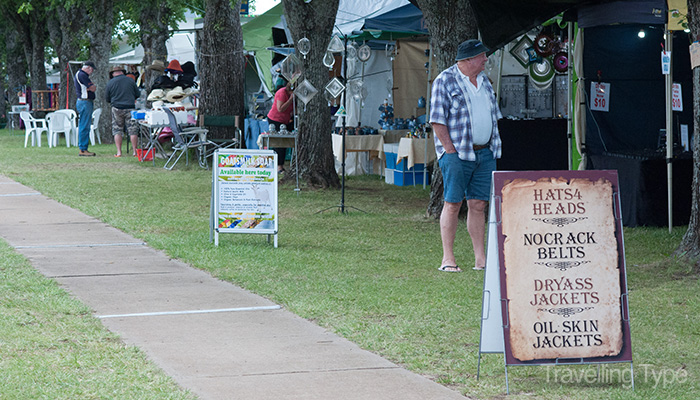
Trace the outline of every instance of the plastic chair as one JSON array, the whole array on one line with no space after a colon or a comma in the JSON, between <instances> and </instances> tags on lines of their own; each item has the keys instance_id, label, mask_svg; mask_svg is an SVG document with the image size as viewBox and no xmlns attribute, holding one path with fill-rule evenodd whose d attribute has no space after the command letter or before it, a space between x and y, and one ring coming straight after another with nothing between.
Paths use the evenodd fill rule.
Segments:
<instances>
[{"instance_id":1,"label":"plastic chair","mask_svg":"<svg viewBox=\"0 0 700 400\"><path fill-rule=\"evenodd\" d=\"M173 135L173 139L172 154L166 162L164 166L165 169L172 170L181 158L184 153L186 157L186 166L189 162L189 149L197 149L199 153L198 161L201 168L208 168L208 166L205 154L207 145L213 143L205 139L209 130L195 127L182 130L178 124L175 116L170 108L164 107L163 109L168 117L169 125Z\"/></svg>"},{"instance_id":2,"label":"plastic chair","mask_svg":"<svg viewBox=\"0 0 700 400\"><path fill-rule=\"evenodd\" d=\"M76 111L71 109L60 109L53 112L63 114L67 117L67 124L70 128L71 132L71 141L76 147L78 144L78 117Z\"/></svg>"},{"instance_id":3,"label":"plastic chair","mask_svg":"<svg viewBox=\"0 0 700 400\"><path fill-rule=\"evenodd\" d=\"M32 139L32 146L36 144L41 148L41 133L46 132L47 136L47 140L50 148L51 146L51 141L49 140L48 133L47 121L44 119L37 119L33 117L30 113L26 111L20 112L20 117L24 123L26 132L25 135L25 149L27 146L30 135Z\"/></svg>"},{"instance_id":4,"label":"plastic chair","mask_svg":"<svg viewBox=\"0 0 700 400\"><path fill-rule=\"evenodd\" d=\"M90 142L94 147L96 139L99 144L102 144L100 136L99 127L99 122L102 112L102 108L98 108L93 111L92 118L92 123L90 129Z\"/></svg>"},{"instance_id":5,"label":"plastic chair","mask_svg":"<svg viewBox=\"0 0 700 400\"><path fill-rule=\"evenodd\" d=\"M46 115L46 119L48 124L48 140L51 146L56 147L59 141L59 134L63 133L65 137L67 147L70 147L72 131L68 117L63 113L51 112Z\"/></svg>"}]
</instances>

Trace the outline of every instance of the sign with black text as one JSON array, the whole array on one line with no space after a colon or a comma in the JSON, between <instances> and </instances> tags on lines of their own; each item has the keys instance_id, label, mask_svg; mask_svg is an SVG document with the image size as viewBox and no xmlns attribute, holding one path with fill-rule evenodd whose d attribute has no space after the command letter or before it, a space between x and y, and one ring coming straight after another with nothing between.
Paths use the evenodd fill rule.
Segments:
<instances>
[{"instance_id":1,"label":"sign with black text","mask_svg":"<svg viewBox=\"0 0 700 400\"><path fill-rule=\"evenodd\" d=\"M617 176L616 171L519 171L521 172L494 172L494 191L500 207L500 222L498 230L502 316L504 329L506 364L538 364L575 360L579 362L631 361L631 344L629 328L625 264Z\"/></svg>"}]
</instances>

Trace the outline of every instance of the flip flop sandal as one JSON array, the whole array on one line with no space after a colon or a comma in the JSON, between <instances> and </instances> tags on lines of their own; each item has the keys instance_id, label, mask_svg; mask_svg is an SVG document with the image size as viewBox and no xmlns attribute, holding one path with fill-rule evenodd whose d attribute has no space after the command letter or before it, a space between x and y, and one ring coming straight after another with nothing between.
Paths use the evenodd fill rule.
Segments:
<instances>
[{"instance_id":1,"label":"flip flop sandal","mask_svg":"<svg viewBox=\"0 0 700 400\"><path fill-rule=\"evenodd\" d=\"M462 272L462 270L457 266L449 266L445 265L447 266L441 266L437 269L440 271L445 272Z\"/></svg>"},{"instance_id":2,"label":"flip flop sandal","mask_svg":"<svg viewBox=\"0 0 700 400\"><path fill-rule=\"evenodd\" d=\"M473 266L473 270L478 271L484 271L485 269L485 267L479 267L475 266L474 268Z\"/></svg>"}]
</instances>

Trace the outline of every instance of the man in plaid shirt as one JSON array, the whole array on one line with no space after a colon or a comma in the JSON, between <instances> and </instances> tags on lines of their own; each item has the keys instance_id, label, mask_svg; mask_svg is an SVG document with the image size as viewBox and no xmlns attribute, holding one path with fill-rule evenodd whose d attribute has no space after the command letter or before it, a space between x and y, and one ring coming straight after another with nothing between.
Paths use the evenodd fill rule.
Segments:
<instances>
[{"instance_id":1,"label":"man in plaid shirt","mask_svg":"<svg viewBox=\"0 0 700 400\"><path fill-rule=\"evenodd\" d=\"M485 248L485 212L490 195L492 173L496 168L496 159L501 157L501 142L497 122L502 116L496 101L495 93L484 71L488 49L478 40L470 39L459 45L455 64L438 75L432 86L430 110L430 122L435 133L435 145L444 183L444 204L440 220L443 249L443 258L439 270L447 272L461 272L454 257L454 244L458 222L458 215L462 202L466 197L468 207L467 226L475 254L475 270L484 270L486 261Z\"/></svg>"}]
</instances>

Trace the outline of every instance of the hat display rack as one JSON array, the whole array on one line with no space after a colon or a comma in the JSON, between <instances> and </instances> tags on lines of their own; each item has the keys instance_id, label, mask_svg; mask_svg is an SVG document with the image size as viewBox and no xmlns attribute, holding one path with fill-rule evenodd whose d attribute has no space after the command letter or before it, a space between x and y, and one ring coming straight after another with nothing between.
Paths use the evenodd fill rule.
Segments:
<instances>
[{"instance_id":1,"label":"hat display rack","mask_svg":"<svg viewBox=\"0 0 700 400\"><path fill-rule=\"evenodd\" d=\"M554 30L550 26L541 28L533 40L526 34L521 37L510 49L510 53L520 65L528 71L529 80L537 90L542 90L548 89L552 84L555 73L566 73L569 63L567 51L569 43L567 38L555 34Z\"/></svg>"},{"instance_id":2,"label":"hat display rack","mask_svg":"<svg viewBox=\"0 0 700 400\"><path fill-rule=\"evenodd\" d=\"M196 85L182 84L178 84L179 80L173 80L171 85L167 87L157 87L153 88L145 100L152 102L152 109L158 109L164 107L168 102L171 106L181 107L186 99L191 96L197 95L199 91ZM168 78L167 73L174 77L180 77L185 73L178 60L174 59L167 64L160 60L153 60L151 64L145 68L165 75L164 78ZM196 77L196 72L187 70L191 74ZM189 67L190 63L186 63Z\"/></svg>"}]
</instances>

